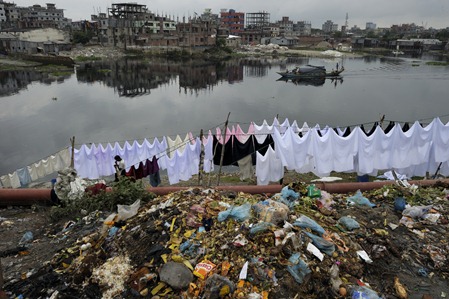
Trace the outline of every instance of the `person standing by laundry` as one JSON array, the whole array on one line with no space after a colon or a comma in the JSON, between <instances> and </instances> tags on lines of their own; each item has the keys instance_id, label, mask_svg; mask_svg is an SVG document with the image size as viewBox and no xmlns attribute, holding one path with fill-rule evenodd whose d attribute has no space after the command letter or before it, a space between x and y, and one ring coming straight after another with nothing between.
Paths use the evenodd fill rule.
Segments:
<instances>
[{"instance_id":1,"label":"person standing by laundry","mask_svg":"<svg viewBox=\"0 0 449 299\"><path fill-rule=\"evenodd\" d=\"M118 182L120 176L124 176L126 175L125 164L123 159L118 155L117 154L114 158L115 162L114 163L114 167L116 171L115 176L115 182Z\"/></svg>"}]
</instances>

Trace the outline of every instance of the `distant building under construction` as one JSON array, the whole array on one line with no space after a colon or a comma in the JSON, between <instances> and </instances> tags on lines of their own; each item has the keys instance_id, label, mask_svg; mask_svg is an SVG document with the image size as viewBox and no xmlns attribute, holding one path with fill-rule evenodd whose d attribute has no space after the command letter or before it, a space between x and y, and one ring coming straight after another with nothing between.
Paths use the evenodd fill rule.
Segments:
<instances>
[{"instance_id":1,"label":"distant building under construction","mask_svg":"<svg viewBox=\"0 0 449 299\"><path fill-rule=\"evenodd\" d=\"M270 23L270 13L264 12L258 12L256 13L246 13L245 19L246 23L246 28L250 29L263 28L268 27Z\"/></svg>"}]
</instances>

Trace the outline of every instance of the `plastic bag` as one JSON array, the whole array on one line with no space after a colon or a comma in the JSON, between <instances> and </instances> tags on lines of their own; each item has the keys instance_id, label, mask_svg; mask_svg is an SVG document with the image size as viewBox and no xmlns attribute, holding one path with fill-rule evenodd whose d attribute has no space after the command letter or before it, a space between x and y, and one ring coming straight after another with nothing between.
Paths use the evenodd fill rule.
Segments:
<instances>
[{"instance_id":1,"label":"plastic bag","mask_svg":"<svg viewBox=\"0 0 449 299\"><path fill-rule=\"evenodd\" d=\"M365 205L371 207L375 207L376 205L370 202L368 198L364 197L360 190L357 190L356 194L353 196L347 198L347 200L350 204Z\"/></svg>"},{"instance_id":2,"label":"plastic bag","mask_svg":"<svg viewBox=\"0 0 449 299\"><path fill-rule=\"evenodd\" d=\"M264 232L270 229L271 228L276 227L275 225L269 222L261 222L256 224L250 229L249 233L252 235L257 234L261 232Z\"/></svg>"},{"instance_id":3,"label":"plastic bag","mask_svg":"<svg viewBox=\"0 0 449 299\"><path fill-rule=\"evenodd\" d=\"M295 200L299 198L299 193L298 193L291 189L287 186L286 186L282 188L281 193L282 198L289 200Z\"/></svg>"},{"instance_id":4,"label":"plastic bag","mask_svg":"<svg viewBox=\"0 0 449 299\"><path fill-rule=\"evenodd\" d=\"M381 299L381 297L374 291L365 286L356 286L351 289L351 298L354 299Z\"/></svg>"},{"instance_id":5,"label":"plastic bag","mask_svg":"<svg viewBox=\"0 0 449 299\"><path fill-rule=\"evenodd\" d=\"M274 224L278 224L282 223L286 220L288 216L289 210L288 206L282 203L269 199L257 203L253 207L255 211L258 215L260 221L266 222L270 222Z\"/></svg>"},{"instance_id":6,"label":"plastic bag","mask_svg":"<svg viewBox=\"0 0 449 299\"><path fill-rule=\"evenodd\" d=\"M283 187L280 194L280 199L279 197L278 201L288 206L290 209L293 208L300 194L289 188L289 186L284 186L286 187Z\"/></svg>"},{"instance_id":7,"label":"plastic bag","mask_svg":"<svg viewBox=\"0 0 449 299\"><path fill-rule=\"evenodd\" d=\"M34 236L32 232L31 231L27 231L22 237L20 241L19 242L20 245L25 245L23 244L31 243L32 239L33 241Z\"/></svg>"},{"instance_id":8,"label":"plastic bag","mask_svg":"<svg viewBox=\"0 0 449 299\"><path fill-rule=\"evenodd\" d=\"M307 187L308 194L307 192L308 196L308 197L313 198L317 198L321 197L321 190L317 188L314 184L312 184Z\"/></svg>"},{"instance_id":9,"label":"plastic bag","mask_svg":"<svg viewBox=\"0 0 449 299\"><path fill-rule=\"evenodd\" d=\"M432 209L432 205L427 205L429 206L414 206L404 209L402 213L403 216L408 216L415 219L421 218L425 215Z\"/></svg>"},{"instance_id":10,"label":"plastic bag","mask_svg":"<svg viewBox=\"0 0 449 299\"><path fill-rule=\"evenodd\" d=\"M307 275L312 272L311 271L308 267L308 266L300 257L300 253L295 253L287 260L292 264L286 267L288 271L293 277L296 281L297 283L301 284L303 281L306 275Z\"/></svg>"},{"instance_id":11,"label":"plastic bag","mask_svg":"<svg viewBox=\"0 0 449 299\"><path fill-rule=\"evenodd\" d=\"M352 230L360 228L360 226L358 222L354 219L350 217L344 216L338 220L338 223L342 224L347 230L352 231Z\"/></svg>"},{"instance_id":12,"label":"plastic bag","mask_svg":"<svg viewBox=\"0 0 449 299\"><path fill-rule=\"evenodd\" d=\"M232 218L238 221L242 222L248 219L249 219L250 215L251 208L251 204L247 203L240 206L234 206L227 210L219 213L217 218L219 222L225 221L228 217Z\"/></svg>"},{"instance_id":13,"label":"plastic bag","mask_svg":"<svg viewBox=\"0 0 449 299\"><path fill-rule=\"evenodd\" d=\"M317 233L321 236L324 234L325 230L317 223L312 219L304 215L302 215L292 224L295 226L297 226L303 228L309 228Z\"/></svg>"},{"instance_id":14,"label":"plastic bag","mask_svg":"<svg viewBox=\"0 0 449 299\"><path fill-rule=\"evenodd\" d=\"M335 250L335 245L331 242L326 240L321 237L315 235L308 232L304 232L312 239L313 246L314 245L323 252L330 256L332 256L332 255Z\"/></svg>"},{"instance_id":15,"label":"plastic bag","mask_svg":"<svg viewBox=\"0 0 449 299\"><path fill-rule=\"evenodd\" d=\"M117 205L117 211L118 216L117 217L117 221L122 220L126 220L136 215L140 206L140 198L133 203L134 204L128 205Z\"/></svg>"},{"instance_id":16,"label":"plastic bag","mask_svg":"<svg viewBox=\"0 0 449 299\"><path fill-rule=\"evenodd\" d=\"M399 198L395 198L394 203L394 207L395 211L403 212L406 206L406 200L402 197L397 197Z\"/></svg>"}]
</instances>

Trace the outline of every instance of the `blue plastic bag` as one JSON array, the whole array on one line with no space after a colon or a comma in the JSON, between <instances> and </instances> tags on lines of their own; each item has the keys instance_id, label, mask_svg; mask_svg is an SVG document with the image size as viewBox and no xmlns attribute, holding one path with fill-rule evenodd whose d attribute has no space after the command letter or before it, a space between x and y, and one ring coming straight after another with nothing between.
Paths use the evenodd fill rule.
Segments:
<instances>
[{"instance_id":1,"label":"blue plastic bag","mask_svg":"<svg viewBox=\"0 0 449 299\"><path fill-rule=\"evenodd\" d=\"M355 286L351 291L351 298L354 299L381 299L381 298L376 292L372 290L367 287L363 286Z\"/></svg>"},{"instance_id":2,"label":"blue plastic bag","mask_svg":"<svg viewBox=\"0 0 449 299\"><path fill-rule=\"evenodd\" d=\"M347 200L350 204L365 205L371 207L375 207L376 205L370 202L368 198L364 197L360 190L358 190L355 195L347 198Z\"/></svg>"},{"instance_id":3,"label":"blue plastic bag","mask_svg":"<svg viewBox=\"0 0 449 299\"><path fill-rule=\"evenodd\" d=\"M331 242L326 240L321 237L315 235L308 232L304 232L312 239L313 246L314 245L321 251L325 253L330 256L332 256L332 255L335 250L335 245Z\"/></svg>"},{"instance_id":4,"label":"blue plastic bag","mask_svg":"<svg viewBox=\"0 0 449 299\"><path fill-rule=\"evenodd\" d=\"M300 257L300 253L295 253L287 260L292 264L288 266L287 267L288 272L292 275L296 282L300 284L302 283L306 275L307 275L312 272L311 271L308 267L308 266Z\"/></svg>"},{"instance_id":5,"label":"blue plastic bag","mask_svg":"<svg viewBox=\"0 0 449 299\"><path fill-rule=\"evenodd\" d=\"M395 211L401 212L404 211L404 210L406 206L406 200L402 197L396 197L394 201L394 207Z\"/></svg>"},{"instance_id":6,"label":"blue plastic bag","mask_svg":"<svg viewBox=\"0 0 449 299\"><path fill-rule=\"evenodd\" d=\"M302 215L292 224L295 226L297 226L303 228L309 228L317 233L321 236L324 234L325 230L317 223L312 219L304 215Z\"/></svg>"},{"instance_id":7,"label":"blue plastic bag","mask_svg":"<svg viewBox=\"0 0 449 299\"><path fill-rule=\"evenodd\" d=\"M282 198L289 200L295 200L299 198L299 193L296 192L292 190L287 186L286 186L282 188L281 193Z\"/></svg>"},{"instance_id":8,"label":"blue plastic bag","mask_svg":"<svg viewBox=\"0 0 449 299\"><path fill-rule=\"evenodd\" d=\"M261 222L256 224L250 229L249 233L252 235L262 232L264 232L270 229L271 228L276 227L273 223L267 222Z\"/></svg>"},{"instance_id":9,"label":"blue plastic bag","mask_svg":"<svg viewBox=\"0 0 449 299\"><path fill-rule=\"evenodd\" d=\"M219 222L221 222L229 218L232 218L238 221L242 222L250 218L251 206L251 204L247 203L240 206L234 206L227 210L219 213L217 218Z\"/></svg>"},{"instance_id":10,"label":"blue plastic bag","mask_svg":"<svg viewBox=\"0 0 449 299\"><path fill-rule=\"evenodd\" d=\"M338 223L341 223L347 230L352 231L352 230L360 228L360 226L358 222L354 219L350 217L344 216L338 220Z\"/></svg>"}]
</instances>

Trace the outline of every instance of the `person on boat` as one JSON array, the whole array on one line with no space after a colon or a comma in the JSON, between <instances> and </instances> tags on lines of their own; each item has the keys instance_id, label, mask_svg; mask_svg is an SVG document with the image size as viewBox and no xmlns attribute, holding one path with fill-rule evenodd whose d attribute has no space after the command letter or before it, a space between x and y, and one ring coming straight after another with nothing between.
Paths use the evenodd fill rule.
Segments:
<instances>
[{"instance_id":1,"label":"person on boat","mask_svg":"<svg viewBox=\"0 0 449 299\"><path fill-rule=\"evenodd\" d=\"M115 162L114 163L114 167L116 171L115 176L115 182L118 182L120 176L124 176L126 175L125 164L122 158L118 155L117 154L114 158Z\"/></svg>"},{"instance_id":2,"label":"person on boat","mask_svg":"<svg viewBox=\"0 0 449 299\"><path fill-rule=\"evenodd\" d=\"M339 69L339 63L337 61L336 66L336 71L340 70Z\"/></svg>"}]
</instances>

